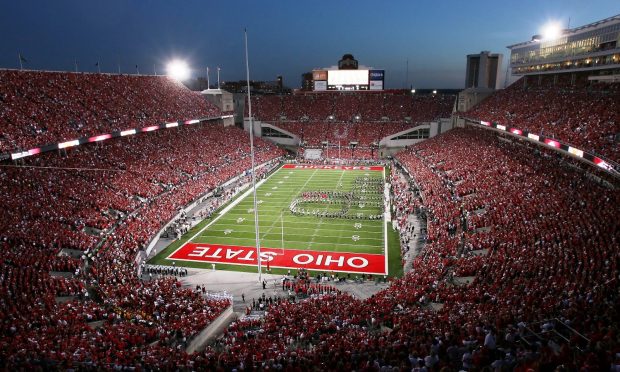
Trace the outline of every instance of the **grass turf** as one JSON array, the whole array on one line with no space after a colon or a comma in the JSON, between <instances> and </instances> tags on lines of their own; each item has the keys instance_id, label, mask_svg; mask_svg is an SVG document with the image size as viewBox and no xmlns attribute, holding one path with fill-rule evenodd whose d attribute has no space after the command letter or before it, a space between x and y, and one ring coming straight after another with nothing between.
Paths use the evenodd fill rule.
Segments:
<instances>
[{"instance_id":1,"label":"grass turf","mask_svg":"<svg viewBox=\"0 0 620 372\"><path fill-rule=\"evenodd\" d=\"M281 168L270 176L257 190L260 238L262 247L342 252L384 254L384 220L351 219L293 215L289 209L292 200L300 197L303 192L323 190L347 192L356 188L360 191L363 187L369 195L380 195L383 191L382 187L374 189L368 185L362 187L365 178L382 177L384 172L357 170L289 169ZM248 194L224 213L214 222L210 219L204 220L149 261L150 264L170 265L171 261L166 258L175 250L193 237L192 242L197 243L248 246L254 246L255 242L253 202L252 194ZM390 276L402 276L402 271L398 234L393 230L388 222L388 270ZM353 204L348 214L381 214L383 207ZM308 210L336 210L338 206L322 203L312 203L305 202L302 207ZM253 272L256 268L252 267L224 264L216 264L217 269ZM198 262L176 261L176 265L197 268L212 268L210 263ZM271 273L283 273L288 270L272 268ZM215 217L222 213L221 209L212 215ZM203 230L205 226L212 222L210 226Z\"/></svg>"}]
</instances>

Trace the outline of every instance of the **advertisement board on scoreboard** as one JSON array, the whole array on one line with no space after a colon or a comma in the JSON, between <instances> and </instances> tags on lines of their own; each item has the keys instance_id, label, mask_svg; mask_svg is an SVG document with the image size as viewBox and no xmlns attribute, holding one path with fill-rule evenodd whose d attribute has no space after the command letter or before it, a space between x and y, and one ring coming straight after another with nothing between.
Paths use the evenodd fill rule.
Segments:
<instances>
[{"instance_id":1,"label":"advertisement board on scoreboard","mask_svg":"<svg viewBox=\"0 0 620 372\"><path fill-rule=\"evenodd\" d=\"M317 91L323 91L327 90L327 82L325 81L314 81L314 90Z\"/></svg>"},{"instance_id":2,"label":"advertisement board on scoreboard","mask_svg":"<svg viewBox=\"0 0 620 372\"><path fill-rule=\"evenodd\" d=\"M372 81L383 81L384 79L384 74L385 74L384 70L370 70L369 73L369 80Z\"/></svg>"},{"instance_id":3,"label":"advertisement board on scoreboard","mask_svg":"<svg viewBox=\"0 0 620 372\"><path fill-rule=\"evenodd\" d=\"M383 90L383 81L381 80L371 80L369 86L369 90Z\"/></svg>"},{"instance_id":4,"label":"advertisement board on scoreboard","mask_svg":"<svg viewBox=\"0 0 620 372\"><path fill-rule=\"evenodd\" d=\"M326 81L328 78L328 74L326 70L313 70L312 72L313 80L316 81Z\"/></svg>"}]
</instances>

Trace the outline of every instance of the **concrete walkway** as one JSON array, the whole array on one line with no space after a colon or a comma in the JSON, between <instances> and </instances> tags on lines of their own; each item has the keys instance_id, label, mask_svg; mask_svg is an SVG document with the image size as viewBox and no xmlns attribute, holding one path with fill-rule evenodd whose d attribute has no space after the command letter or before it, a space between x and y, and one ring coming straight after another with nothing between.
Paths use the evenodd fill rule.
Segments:
<instances>
[{"instance_id":1,"label":"concrete walkway","mask_svg":"<svg viewBox=\"0 0 620 372\"><path fill-rule=\"evenodd\" d=\"M238 313L243 314L247 306L252 304L252 299L257 299L264 294L267 297L288 297L288 292L282 290L281 281L284 275L263 274L261 278L267 282L265 290L259 281L257 273L238 272L219 270L197 269L188 268L188 275L178 279L187 287L194 288L198 285L205 286L206 291L211 292L225 292L233 297L233 310ZM365 299L373 295L383 289L387 288L388 283L376 283L373 281L367 281L360 283L356 283L352 281L345 282L324 282L323 284L331 285L339 290L350 294L359 299ZM242 298L243 294L245 297L245 303Z\"/></svg>"}]
</instances>

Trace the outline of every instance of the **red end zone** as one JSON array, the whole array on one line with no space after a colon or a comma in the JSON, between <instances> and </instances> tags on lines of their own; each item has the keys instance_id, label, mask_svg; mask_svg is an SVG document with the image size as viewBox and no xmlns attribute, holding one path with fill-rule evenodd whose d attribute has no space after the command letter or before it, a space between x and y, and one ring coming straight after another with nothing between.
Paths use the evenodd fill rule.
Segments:
<instances>
[{"instance_id":1,"label":"red end zone","mask_svg":"<svg viewBox=\"0 0 620 372\"><path fill-rule=\"evenodd\" d=\"M328 165L324 165L302 164L286 164L281 168L286 169L314 169L337 170L355 170L378 171L383 171L383 166L350 166Z\"/></svg>"},{"instance_id":2,"label":"red end zone","mask_svg":"<svg viewBox=\"0 0 620 372\"><path fill-rule=\"evenodd\" d=\"M380 254L371 254L317 251L269 248L261 248L261 265L277 268L295 269L304 268L310 270L342 272L351 272L386 275L385 256ZM258 266L257 256L255 247L186 243L167 258L173 260L214 263L219 263L248 266Z\"/></svg>"}]
</instances>

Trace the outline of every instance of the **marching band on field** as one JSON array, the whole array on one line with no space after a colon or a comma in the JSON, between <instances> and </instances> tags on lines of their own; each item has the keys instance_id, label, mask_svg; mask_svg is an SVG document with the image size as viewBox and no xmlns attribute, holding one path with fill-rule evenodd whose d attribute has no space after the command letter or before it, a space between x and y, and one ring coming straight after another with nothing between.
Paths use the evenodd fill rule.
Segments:
<instances>
[{"instance_id":1,"label":"marching band on field","mask_svg":"<svg viewBox=\"0 0 620 372\"><path fill-rule=\"evenodd\" d=\"M384 204L384 197L380 190L383 186L383 178L360 178L354 180L354 192L348 192L328 190L306 191L302 193L300 198L297 198L292 201L289 207L290 212L294 215L303 216L313 216L321 218L341 218L348 219L381 220L384 214L367 214L360 212L354 213L350 213L352 205L357 205L361 208L372 207L382 208ZM333 211L315 208L311 209L301 207L302 203L318 203L334 205L343 205L340 210ZM371 191L367 193L365 189L370 189Z\"/></svg>"}]
</instances>

